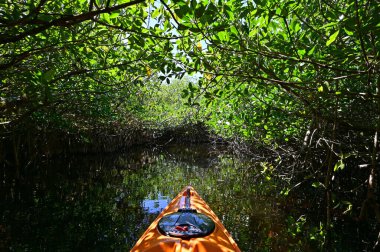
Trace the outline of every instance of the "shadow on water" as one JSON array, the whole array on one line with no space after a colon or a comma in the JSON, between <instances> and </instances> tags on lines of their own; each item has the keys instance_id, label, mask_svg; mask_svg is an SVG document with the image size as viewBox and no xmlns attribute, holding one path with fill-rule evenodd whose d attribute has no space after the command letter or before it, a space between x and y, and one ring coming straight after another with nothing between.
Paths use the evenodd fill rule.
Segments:
<instances>
[{"instance_id":1,"label":"shadow on water","mask_svg":"<svg viewBox=\"0 0 380 252\"><path fill-rule=\"evenodd\" d=\"M185 186L191 183L219 217L237 242L242 251L312 251L313 239L302 238L305 225L304 215L291 205L298 199L286 198L280 193L282 186L276 179L270 175L271 166L259 165L235 157L206 145L173 146L162 149L144 149L116 155L100 156L96 155L74 156L50 160L28 169L22 182L16 182L4 172L1 187L0 250L21 251L75 251L79 250L112 251L128 251L157 215L176 194ZM318 243L318 236L313 238ZM319 232L316 227L314 233Z\"/></svg>"}]
</instances>

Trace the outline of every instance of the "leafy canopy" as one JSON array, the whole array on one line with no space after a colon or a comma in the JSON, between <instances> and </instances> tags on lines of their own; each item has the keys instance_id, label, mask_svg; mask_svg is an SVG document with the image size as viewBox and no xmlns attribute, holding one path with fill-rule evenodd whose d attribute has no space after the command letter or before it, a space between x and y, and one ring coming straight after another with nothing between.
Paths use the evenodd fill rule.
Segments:
<instances>
[{"instance_id":1,"label":"leafy canopy","mask_svg":"<svg viewBox=\"0 0 380 252\"><path fill-rule=\"evenodd\" d=\"M5 1L0 4L0 51L3 56L0 60L1 79L0 106L2 124L10 129L31 119L38 124L48 123L57 127L91 127L91 122L106 123L115 120L129 122L135 110L145 106L137 98L147 81L154 77L157 82L170 82L173 77L181 79L188 74L196 76L197 81L188 85L183 95L189 105L200 105L210 111L209 124L230 136L236 134L249 138L255 137L267 139L286 138L301 132L305 124L313 118L319 118L327 122L337 120L356 129L370 130L377 126L379 77L379 52L380 6L374 1L347 0L334 2L296 1L240 1L236 0L222 1L148 1L138 0L132 1L102 0L52 1ZM204 98L199 104L199 96Z\"/></svg>"}]
</instances>

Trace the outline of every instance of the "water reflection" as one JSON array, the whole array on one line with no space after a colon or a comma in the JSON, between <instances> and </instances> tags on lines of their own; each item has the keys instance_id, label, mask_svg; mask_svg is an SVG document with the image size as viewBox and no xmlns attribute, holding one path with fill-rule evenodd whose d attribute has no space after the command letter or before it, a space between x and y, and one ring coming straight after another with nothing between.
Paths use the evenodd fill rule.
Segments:
<instances>
[{"instance_id":1,"label":"water reflection","mask_svg":"<svg viewBox=\"0 0 380 252\"><path fill-rule=\"evenodd\" d=\"M310 251L310 245L304 235L299 219L300 214L295 207L287 208L286 199L279 193L282 188L278 181L268 173L263 173L263 167L245 160L239 159L213 147L199 146L174 146L163 149L147 149L106 156L92 155L61 158L44 163L25 171L24 180L20 183L7 176L2 178L0 209L1 213L0 232L0 250L21 251L78 251L82 250L113 251L128 251L157 215L180 190L187 185L192 185L218 216L232 235L242 251Z\"/></svg>"},{"instance_id":2,"label":"water reflection","mask_svg":"<svg viewBox=\"0 0 380 252\"><path fill-rule=\"evenodd\" d=\"M167 206L170 201L168 197L166 196L162 196L159 194L157 199L151 200L153 199L144 199L142 203L142 206L145 212L149 214L158 214Z\"/></svg>"}]
</instances>

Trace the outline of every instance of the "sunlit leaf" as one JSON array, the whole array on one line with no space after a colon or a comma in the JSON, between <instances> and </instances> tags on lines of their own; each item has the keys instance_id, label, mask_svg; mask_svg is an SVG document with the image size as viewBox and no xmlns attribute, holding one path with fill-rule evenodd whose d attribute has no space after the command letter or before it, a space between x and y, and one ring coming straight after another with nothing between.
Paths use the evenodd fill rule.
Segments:
<instances>
[{"instance_id":1,"label":"sunlit leaf","mask_svg":"<svg viewBox=\"0 0 380 252\"><path fill-rule=\"evenodd\" d=\"M311 54L312 56L315 50L316 46L314 45L312 49L307 53L310 57Z\"/></svg>"},{"instance_id":2,"label":"sunlit leaf","mask_svg":"<svg viewBox=\"0 0 380 252\"><path fill-rule=\"evenodd\" d=\"M350 36L352 36L354 33L353 32L348 30L349 29L344 28L345 33Z\"/></svg>"},{"instance_id":3,"label":"sunlit leaf","mask_svg":"<svg viewBox=\"0 0 380 252\"><path fill-rule=\"evenodd\" d=\"M334 171L336 171L344 169L345 165L343 161L344 160L337 160L339 161L335 164L334 169Z\"/></svg>"},{"instance_id":4,"label":"sunlit leaf","mask_svg":"<svg viewBox=\"0 0 380 252\"><path fill-rule=\"evenodd\" d=\"M326 43L326 46L328 46L334 42L337 38L339 33L339 30L337 31L331 35Z\"/></svg>"},{"instance_id":5,"label":"sunlit leaf","mask_svg":"<svg viewBox=\"0 0 380 252\"><path fill-rule=\"evenodd\" d=\"M119 12L115 12L111 13L112 14L108 17L111 19L117 18L120 14Z\"/></svg>"}]
</instances>

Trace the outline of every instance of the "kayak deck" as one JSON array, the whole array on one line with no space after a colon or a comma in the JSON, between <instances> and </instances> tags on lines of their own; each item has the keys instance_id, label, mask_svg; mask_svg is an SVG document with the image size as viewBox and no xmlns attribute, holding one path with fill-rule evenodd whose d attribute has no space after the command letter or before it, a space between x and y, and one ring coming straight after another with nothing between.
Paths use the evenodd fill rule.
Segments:
<instances>
[{"instance_id":1,"label":"kayak deck","mask_svg":"<svg viewBox=\"0 0 380 252\"><path fill-rule=\"evenodd\" d=\"M137 242L131 251L136 252L155 252L162 251L185 252L199 252L212 251L216 252L221 251L226 252L233 251L235 252L240 251L236 243L215 214L206 203L191 186L188 186L183 189L169 204L159 215L148 228ZM164 217L168 217L168 215L176 213L180 210L188 211L188 204L190 204L191 211L196 210L200 215L204 215L211 219L215 224L211 233L201 237L194 237L188 238L174 237L168 233L164 234L162 230L160 231L158 227L160 220ZM181 232L183 226L177 226L178 232ZM190 203L186 202L190 197ZM186 196L190 192L189 197Z\"/></svg>"}]
</instances>

